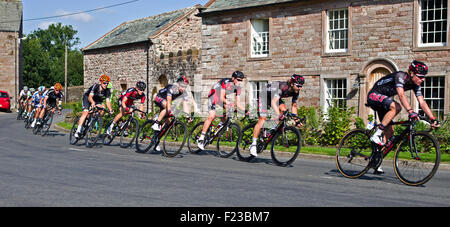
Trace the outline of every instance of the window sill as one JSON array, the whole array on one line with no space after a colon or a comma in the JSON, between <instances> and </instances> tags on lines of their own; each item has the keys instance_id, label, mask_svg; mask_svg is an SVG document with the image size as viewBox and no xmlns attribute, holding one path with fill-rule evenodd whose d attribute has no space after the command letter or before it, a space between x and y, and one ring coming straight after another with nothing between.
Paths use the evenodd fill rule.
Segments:
<instances>
[{"instance_id":1,"label":"window sill","mask_svg":"<svg viewBox=\"0 0 450 227\"><path fill-rule=\"evenodd\" d=\"M248 62L257 61L268 61L273 59L269 56L267 57L248 57L247 60Z\"/></svg>"},{"instance_id":2,"label":"window sill","mask_svg":"<svg viewBox=\"0 0 450 227\"><path fill-rule=\"evenodd\" d=\"M422 47L414 46L413 48L413 52L417 52L430 51L435 51L450 50L450 46L446 45L447 46L428 46Z\"/></svg>"},{"instance_id":3,"label":"window sill","mask_svg":"<svg viewBox=\"0 0 450 227\"><path fill-rule=\"evenodd\" d=\"M321 57L346 57L351 56L350 52L348 51L344 52L328 52L322 53Z\"/></svg>"}]
</instances>

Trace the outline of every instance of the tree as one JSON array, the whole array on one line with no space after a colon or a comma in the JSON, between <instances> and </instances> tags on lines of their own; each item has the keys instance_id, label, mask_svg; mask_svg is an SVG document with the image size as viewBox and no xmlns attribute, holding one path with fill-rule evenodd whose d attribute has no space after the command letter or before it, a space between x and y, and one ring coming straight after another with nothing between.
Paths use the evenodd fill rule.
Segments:
<instances>
[{"instance_id":1,"label":"tree","mask_svg":"<svg viewBox=\"0 0 450 227\"><path fill-rule=\"evenodd\" d=\"M53 86L56 83L64 84L65 62L65 46L67 43L68 51L68 86L77 86L83 84L83 56L80 50L73 48L80 43L79 38L75 36L78 32L70 25L63 25L59 23L50 25L46 30L40 29L36 30L27 35L27 39L24 40L24 81L26 86L33 87L37 87L43 85L47 87Z\"/></svg>"}]
</instances>

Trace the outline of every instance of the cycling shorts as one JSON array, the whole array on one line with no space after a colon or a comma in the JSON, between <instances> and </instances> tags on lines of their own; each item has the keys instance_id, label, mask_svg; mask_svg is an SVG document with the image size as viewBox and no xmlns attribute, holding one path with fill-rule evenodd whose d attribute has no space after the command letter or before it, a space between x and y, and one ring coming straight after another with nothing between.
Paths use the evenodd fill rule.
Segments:
<instances>
[{"instance_id":1,"label":"cycling shorts","mask_svg":"<svg viewBox=\"0 0 450 227\"><path fill-rule=\"evenodd\" d=\"M367 99L367 103L372 109L378 113L381 122L386 114L386 113L390 111L390 107L394 101L393 99L376 91L371 90L373 91L370 91Z\"/></svg>"}]
</instances>

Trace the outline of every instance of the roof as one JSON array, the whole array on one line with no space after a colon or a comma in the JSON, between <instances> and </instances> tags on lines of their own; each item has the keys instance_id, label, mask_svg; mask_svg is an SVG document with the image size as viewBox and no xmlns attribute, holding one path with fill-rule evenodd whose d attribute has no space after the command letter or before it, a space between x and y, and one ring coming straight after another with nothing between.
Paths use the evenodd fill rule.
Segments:
<instances>
[{"instance_id":1,"label":"roof","mask_svg":"<svg viewBox=\"0 0 450 227\"><path fill-rule=\"evenodd\" d=\"M23 9L22 1L20 0L0 0L0 31L8 31L17 32L21 30L22 23Z\"/></svg>"},{"instance_id":2,"label":"roof","mask_svg":"<svg viewBox=\"0 0 450 227\"><path fill-rule=\"evenodd\" d=\"M257 7L270 5L290 2L303 1L301 0L215 0L215 1L208 3L209 7L208 7L199 14L201 15L208 14L217 12L226 11L245 8Z\"/></svg>"},{"instance_id":3,"label":"roof","mask_svg":"<svg viewBox=\"0 0 450 227\"><path fill-rule=\"evenodd\" d=\"M177 22L186 15L197 11L197 9L200 5L195 6L187 8L165 13L136 20L128 22L123 23L108 33L83 49L84 51L104 48L129 44L144 42L148 42L150 38L159 35L163 31L169 27Z\"/></svg>"}]
</instances>

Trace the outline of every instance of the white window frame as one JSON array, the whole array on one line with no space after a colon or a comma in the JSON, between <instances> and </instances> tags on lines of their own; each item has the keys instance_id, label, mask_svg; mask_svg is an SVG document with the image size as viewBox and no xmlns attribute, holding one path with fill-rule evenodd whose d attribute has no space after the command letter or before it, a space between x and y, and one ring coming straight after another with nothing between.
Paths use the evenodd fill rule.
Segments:
<instances>
[{"instance_id":1,"label":"white window frame","mask_svg":"<svg viewBox=\"0 0 450 227\"><path fill-rule=\"evenodd\" d=\"M445 91L446 77L444 76L428 76L425 80L421 87L422 87L422 92L423 96L429 107L433 112L437 114L437 118L441 120L446 117L445 116L445 99L446 89ZM439 103L438 105L438 109L434 108L433 103L434 102L439 102L437 103L443 102L442 107ZM431 89L431 97L427 97L427 94L426 89ZM435 78L438 78L438 83L437 85L433 82ZM434 97L434 91L436 91L437 89L437 97ZM440 83L442 79L444 79L442 84ZM421 110L421 108L419 105L419 110ZM441 90L443 90L442 94Z\"/></svg>"},{"instance_id":2,"label":"white window frame","mask_svg":"<svg viewBox=\"0 0 450 227\"><path fill-rule=\"evenodd\" d=\"M268 83L268 81L249 81L250 87L249 101L250 106L256 108L257 111L258 109L258 96L260 96L261 89L262 87L267 85Z\"/></svg>"},{"instance_id":3,"label":"white window frame","mask_svg":"<svg viewBox=\"0 0 450 227\"><path fill-rule=\"evenodd\" d=\"M341 9L326 10L326 53L344 53L349 51L349 24L350 26L349 19L349 8L343 8ZM339 48L333 48L332 45L336 40L339 40ZM336 33L339 33L339 38L334 38ZM344 48L341 47L341 41L344 41ZM341 19L341 14L342 10L345 13ZM335 18L335 12L337 12L337 18ZM331 17L332 13L334 15ZM337 26L335 29L335 24ZM343 24L340 22L343 21ZM333 25L333 27L330 26Z\"/></svg>"},{"instance_id":4,"label":"white window frame","mask_svg":"<svg viewBox=\"0 0 450 227\"><path fill-rule=\"evenodd\" d=\"M270 40L269 42L270 36L270 30L269 25L270 27L269 19L252 19L250 24L251 28L251 47L250 45L251 51L251 57L254 58L269 57L270 51ZM259 23L261 24L256 24Z\"/></svg>"},{"instance_id":5,"label":"white window frame","mask_svg":"<svg viewBox=\"0 0 450 227\"><path fill-rule=\"evenodd\" d=\"M341 100L345 103L345 107L343 108L347 108L348 104L346 98L348 89L347 78L326 78L328 79L324 79L324 93L325 91L324 98L324 111L328 113L328 109L332 106L334 100ZM342 81L342 87L337 87L333 86L335 81L338 86L339 82L337 81ZM341 95L342 93L342 97L337 97L333 94L339 94L339 90L342 90ZM333 92L336 91L335 93Z\"/></svg>"},{"instance_id":6,"label":"white window frame","mask_svg":"<svg viewBox=\"0 0 450 227\"><path fill-rule=\"evenodd\" d=\"M419 42L418 46L421 47L440 47L445 46L447 45L448 27L448 13L443 14L444 10L442 9L447 9L448 12L448 3L447 0L441 0L441 5L439 6L435 6L432 10L428 9L425 11L434 11L433 16L435 17L438 10L441 15L441 19L435 20L424 20L422 13L424 11L422 6L424 1L430 1L428 0L419 0L419 14L418 12L419 27L418 38ZM440 23L438 22L442 22L441 30L440 31L426 32L429 33L442 33L441 36L441 42L425 43L424 42L423 38L424 28L424 24L427 23L432 23L434 27L436 27L436 23ZM447 4L446 8L444 8L444 3L447 3ZM446 22L446 26L444 26L444 22Z\"/></svg>"}]
</instances>

